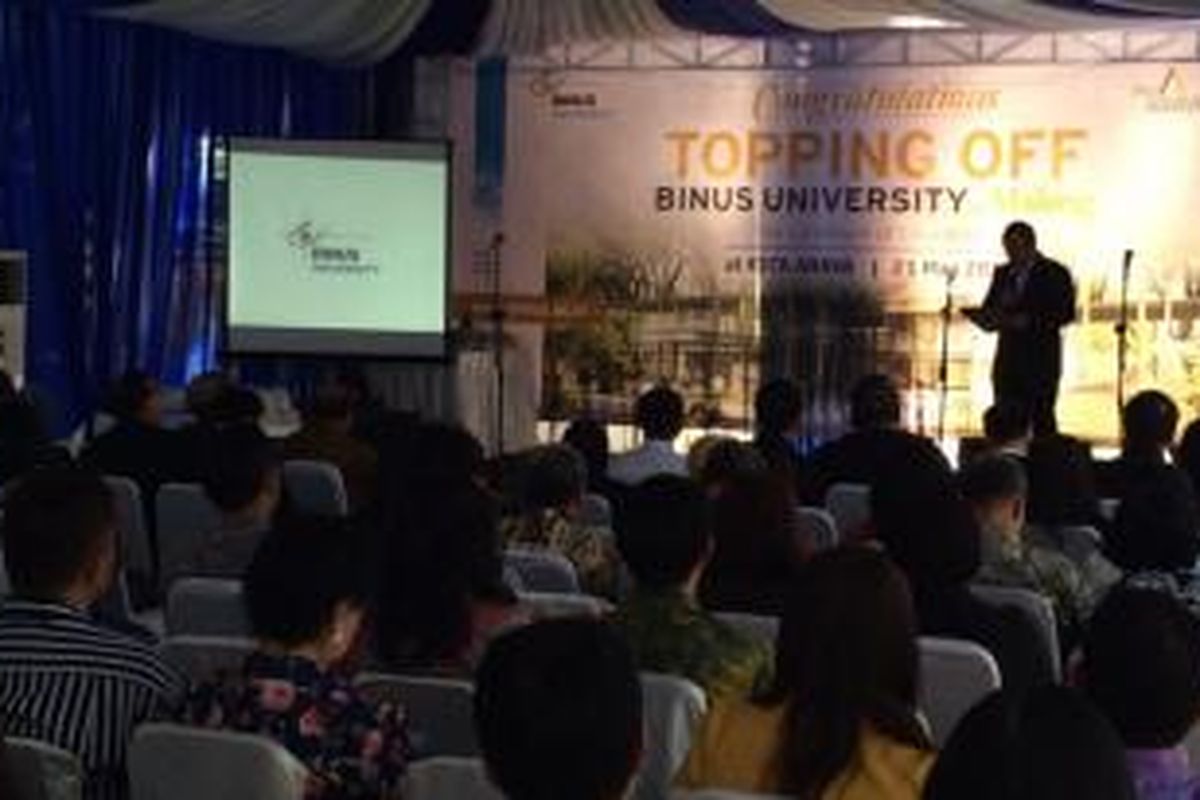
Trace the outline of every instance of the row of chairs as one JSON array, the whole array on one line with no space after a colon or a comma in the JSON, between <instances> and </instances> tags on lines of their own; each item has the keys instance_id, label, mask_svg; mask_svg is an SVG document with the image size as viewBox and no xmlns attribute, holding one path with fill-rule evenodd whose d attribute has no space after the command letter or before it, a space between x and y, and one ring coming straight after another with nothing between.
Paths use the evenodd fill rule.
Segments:
<instances>
[{"instance_id":1,"label":"row of chairs","mask_svg":"<svg viewBox=\"0 0 1200 800\"><path fill-rule=\"evenodd\" d=\"M844 538L856 537L870 528L872 520L870 487L864 484L850 483L837 483L830 487L824 499L824 507L829 513L837 529ZM1100 533L1090 526L1075 526L1067 529L1068 534L1081 537L1083 541L1098 544L1101 540ZM1115 519L1120 506L1120 499L1106 498L1100 500L1100 515L1111 522Z\"/></svg>"},{"instance_id":2,"label":"row of chairs","mask_svg":"<svg viewBox=\"0 0 1200 800\"><path fill-rule=\"evenodd\" d=\"M221 796L227 798L295 798L304 773L289 755L270 742L253 737L154 724L138 731L130 757L135 800ZM499 796L485 779L472 724L473 688L469 682L439 678L380 675L363 675L358 683L368 697L404 702L420 737L413 742L420 757L412 766L406 796L414 800L433 800L450 797L462 800L495 800ZM670 787L689 750L694 727L707 709L705 694L688 681L671 676L646 674L642 676L648 744L634 795L637 800L660 800L670 795ZM920 705L938 744L944 743L958 720L980 699L1000 685L999 670L991 656L976 644L924 638L920 643L924 680ZM177 659L179 640L168 640L168 658ZM254 778L231 783L229 775L250 776ZM726 794L701 794L688 797L733 797Z\"/></svg>"},{"instance_id":3,"label":"row of chairs","mask_svg":"<svg viewBox=\"0 0 1200 800\"><path fill-rule=\"evenodd\" d=\"M412 717L423 722L419 741L414 742L417 752L426 755L472 755L477 753L470 713L471 685L466 681L430 676L401 676L367 673L358 679L368 696L399 701L409 708ZM922 681L920 705L936 742L944 742L961 717L979 698L1000 685L1000 674L994 658L980 646L968 642L924 637L920 642ZM246 655L253 650L254 642L246 637L181 635L168 637L163 646L163 658L194 681L202 681L218 675L236 673ZM753 619L758 630L767 630L770 620Z\"/></svg>"},{"instance_id":4,"label":"row of chairs","mask_svg":"<svg viewBox=\"0 0 1200 800\"><path fill-rule=\"evenodd\" d=\"M122 563L128 570L144 575L160 575L164 585L182 573L202 541L202 537L219 523L220 514L197 483L168 483L159 488L155 501L157 539L160 549L156 563L151 543L142 494L137 484L129 478L108 475L105 479L115 498L122 548ZM341 471L333 464L318 461L292 460L283 465L283 480L290 499L300 511L340 516L348 512L348 497Z\"/></svg>"},{"instance_id":5,"label":"row of chairs","mask_svg":"<svg viewBox=\"0 0 1200 800\"><path fill-rule=\"evenodd\" d=\"M251 627L244 607L242 582L236 579L200 577L185 577L174 581L168 590L163 621L164 632L168 636L190 635L195 636L242 637L251 635ZM535 619L568 616L584 616L599 617L611 610L611 605L601 598L571 592L523 591L517 593L519 599Z\"/></svg>"}]
</instances>

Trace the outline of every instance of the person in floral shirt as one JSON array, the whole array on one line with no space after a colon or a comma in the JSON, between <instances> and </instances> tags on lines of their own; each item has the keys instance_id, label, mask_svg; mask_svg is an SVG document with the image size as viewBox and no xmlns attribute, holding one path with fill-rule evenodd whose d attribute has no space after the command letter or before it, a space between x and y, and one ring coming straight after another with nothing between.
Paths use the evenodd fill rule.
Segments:
<instances>
[{"instance_id":1,"label":"person in floral shirt","mask_svg":"<svg viewBox=\"0 0 1200 800\"><path fill-rule=\"evenodd\" d=\"M267 736L282 745L310 770L306 800L360 800L397 796L410 753L405 712L397 706L367 702L339 666L357 642L369 591L363 576L366 560L341 521L329 519L291 520L270 533L260 546L245 577L245 603L259 646L245 661L240 677L221 676L192 690L182 715L188 724Z\"/></svg>"},{"instance_id":2,"label":"person in floral shirt","mask_svg":"<svg viewBox=\"0 0 1200 800\"><path fill-rule=\"evenodd\" d=\"M578 519L587 483L587 467L581 455L567 445L548 445L533 449L525 454L521 478L522 513L502 520L501 537L505 547L539 549L557 553L571 561L577 572L582 590L593 595L615 597L617 592L619 559L613 532L608 528L586 525Z\"/></svg>"}]
</instances>

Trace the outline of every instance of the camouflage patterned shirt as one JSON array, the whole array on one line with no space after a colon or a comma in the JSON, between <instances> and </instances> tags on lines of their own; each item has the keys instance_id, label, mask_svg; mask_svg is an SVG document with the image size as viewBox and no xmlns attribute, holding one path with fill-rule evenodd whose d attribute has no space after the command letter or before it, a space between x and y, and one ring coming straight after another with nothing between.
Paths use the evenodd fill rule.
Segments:
<instances>
[{"instance_id":1,"label":"camouflage patterned shirt","mask_svg":"<svg viewBox=\"0 0 1200 800\"><path fill-rule=\"evenodd\" d=\"M1060 552L1023 539L1012 541L985 530L982 541L982 563L976 578L979 583L1031 589L1043 593L1053 601L1059 622L1070 631L1080 632L1097 605L1104 589L1089 585L1074 562Z\"/></svg>"},{"instance_id":2,"label":"camouflage patterned shirt","mask_svg":"<svg viewBox=\"0 0 1200 800\"><path fill-rule=\"evenodd\" d=\"M577 572L581 587L586 593L610 598L615 597L618 579L619 556L616 549L614 533L609 529L584 525L572 520L556 509L547 509L537 513L505 518L501 525L501 537L505 547L543 548L559 554L571 561Z\"/></svg>"},{"instance_id":3,"label":"camouflage patterned shirt","mask_svg":"<svg viewBox=\"0 0 1200 800\"><path fill-rule=\"evenodd\" d=\"M773 678L774 658L772 645L735 629L713 617L682 592L656 592L636 591L618 608L613 620L623 632L632 647L639 669L679 676L693 681L711 697L747 698L768 688Z\"/></svg>"}]
</instances>

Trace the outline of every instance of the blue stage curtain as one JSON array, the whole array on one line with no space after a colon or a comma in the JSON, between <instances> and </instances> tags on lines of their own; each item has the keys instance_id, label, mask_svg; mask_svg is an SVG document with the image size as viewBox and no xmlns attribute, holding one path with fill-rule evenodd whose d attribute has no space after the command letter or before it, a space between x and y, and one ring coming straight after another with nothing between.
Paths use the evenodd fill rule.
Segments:
<instances>
[{"instance_id":1,"label":"blue stage curtain","mask_svg":"<svg viewBox=\"0 0 1200 800\"><path fill-rule=\"evenodd\" d=\"M222 138L230 135L313 138L353 138L369 132L371 82L368 72L334 70L273 51L217 45L169 32L91 17L65 7L0 0L0 248L29 251L29 330L27 378L39 393L58 402L53 421L60 432L96 405L100 388L124 369L138 366L173 384L214 365L218 333L223 200L214 181Z\"/></svg>"}]
</instances>

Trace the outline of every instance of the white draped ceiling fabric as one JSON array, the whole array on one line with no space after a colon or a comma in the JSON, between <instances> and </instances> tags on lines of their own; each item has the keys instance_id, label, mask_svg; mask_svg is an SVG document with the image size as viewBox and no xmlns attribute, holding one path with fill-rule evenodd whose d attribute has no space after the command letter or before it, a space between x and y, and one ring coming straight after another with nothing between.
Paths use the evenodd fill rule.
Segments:
<instances>
[{"instance_id":1,"label":"white draped ceiling fabric","mask_svg":"<svg viewBox=\"0 0 1200 800\"><path fill-rule=\"evenodd\" d=\"M281 48L326 61L353 64L381 61L402 45L426 13L454 14L455 0L150 0L103 13L173 28L223 41ZM731 3L754 4L787 25L818 32L906 27L959 27L981 29L1081 29L1137 25L1137 18L1090 13L1082 1L1077 11L1033 0L727 0ZM671 37L684 31L663 12L660 0L495 0L479 37L478 50L486 54L530 54L560 44ZM1151 14L1200 15L1196 0L1103 0L1105 9ZM686 15L687 5L675 0L674 7Z\"/></svg>"},{"instance_id":2,"label":"white draped ceiling fabric","mask_svg":"<svg viewBox=\"0 0 1200 800\"><path fill-rule=\"evenodd\" d=\"M597 42L669 37L682 34L682 30L671 23L661 10L657 0L495 0L481 37L479 49L486 54L537 54L553 46L581 42Z\"/></svg>"},{"instance_id":3,"label":"white draped ceiling fabric","mask_svg":"<svg viewBox=\"0 0 1200 800\"><path fill-rule=\"evenodd\" d=\"M325 61L351 64L379 62L400 47L430 9L435 0L152 0L108 13L127 19L173 28L203 37L234 43L279 48Z\"/></svg>"},{"instance_id":4,"label":"white draped ceiling fabric","mask_svg":"<svg viewBox=\"0 0 1200 800\"><path fill-rule=\"evenodd\" d=\"M1065 10L1032 0L852 0L848 3L837 0L759 0L759 4L788 24L820 31L833 31L846 29L936 26L940 23L972 29L1007 29L1058 30L1124 26L1137 21L1083 11ZM1165 11L1168 6L1174 6L1174 13L1197 13L1196 0L1120 0L1107 4L1114 8L1120 5L1129 10L1150 13Z\"/></svg>"}]
</instances>

